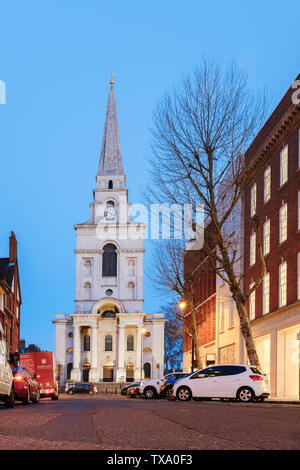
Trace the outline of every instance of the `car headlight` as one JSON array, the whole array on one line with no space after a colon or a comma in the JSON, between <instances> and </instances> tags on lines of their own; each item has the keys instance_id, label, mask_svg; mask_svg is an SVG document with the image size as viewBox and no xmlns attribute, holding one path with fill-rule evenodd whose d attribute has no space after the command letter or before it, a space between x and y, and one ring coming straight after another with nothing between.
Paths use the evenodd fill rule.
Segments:
<instances>
[{"instance_id":1,"label":"car headlight","mask_svg":"<svg viewBox=\"0 0 300 470\"><path fill-rule=\"evenodd\" d=\"M140 386L141 388L144 384L142 381L140 384Z\"/></svg>"}]
</instances>

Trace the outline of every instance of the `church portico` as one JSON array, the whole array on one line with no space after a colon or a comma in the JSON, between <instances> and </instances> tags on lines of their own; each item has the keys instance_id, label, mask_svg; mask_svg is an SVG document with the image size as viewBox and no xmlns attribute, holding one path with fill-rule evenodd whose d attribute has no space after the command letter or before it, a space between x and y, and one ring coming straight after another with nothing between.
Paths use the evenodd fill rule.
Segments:
<instances>
[{"instance_id":1,"label":"church portico","mask_svg":"<svg viewBox=\"0 0 300 470\"><path fill-rule=\"evenodd\" d=\"M143 312L143 259L144 251L143 242L145 225L136 223L130 216L126 179L123 167L113 82L110 88L98 173L96 177L96 187L93 192L94 201L90 206L90 215L87 222L75 225L76 235L76 289L75 312L70 315L55 315L55 352L57 364L61 365L61 385L70 380L74 382L87 381L95 383L102 382L123 382L127 380L138 380L155 372L155 379L163 375L164 353L164 314L147 314Z\"/></svg>"}]
</instances>

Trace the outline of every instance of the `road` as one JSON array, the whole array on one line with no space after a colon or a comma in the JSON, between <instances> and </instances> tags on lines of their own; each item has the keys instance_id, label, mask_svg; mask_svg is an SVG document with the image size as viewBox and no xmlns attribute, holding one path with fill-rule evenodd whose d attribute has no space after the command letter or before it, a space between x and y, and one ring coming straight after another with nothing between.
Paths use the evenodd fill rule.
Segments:
<instances>
[{"instance_id":1,"label":"road","mask_svg":"<svg viewBox=\"0 0 300 470\"><path fill-rule=\"evenodd\" d=\"M30 405L17 404L14 409L7 409L0 405L0 449L45 449L54 450L91 449L123 450L132 449L169 450L220 449L300 449L300 406L294 405L266 404L252 403L248 404L213 401L201 402L169 402L165 400L153 400L129 399L115 395L100 395L96 396L80 395L70 396L62 395L60 401L41 400L40 404Z\"/></svg>"}]
</instances>

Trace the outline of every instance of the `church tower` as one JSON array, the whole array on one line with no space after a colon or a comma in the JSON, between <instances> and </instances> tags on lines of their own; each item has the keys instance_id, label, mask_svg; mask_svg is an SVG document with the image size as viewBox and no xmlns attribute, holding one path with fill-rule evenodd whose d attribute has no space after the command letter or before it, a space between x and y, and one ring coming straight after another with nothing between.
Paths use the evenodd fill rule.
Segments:
<instances>
[{"instance_id":1,"label":"church tower","mask_svg":"<svg viewBox=\"0 0 300 470\"><path fill-rule=\"evenodd\" d=\"M96 178L96 186L93 192L93 201L90 205L90 216L87 222L75 225L76 235L76 307L73 315L56 315L54 322L55 326L55 351L57 363L61 365L62 376L60 381L85 382L122 382L152 377L159 378L163 373L164 321L162 313L149 314L143 313L143 253L144 225L131 220L121 148L113 79L111 80L98 170Z\"/></svg>"}]
</instances>

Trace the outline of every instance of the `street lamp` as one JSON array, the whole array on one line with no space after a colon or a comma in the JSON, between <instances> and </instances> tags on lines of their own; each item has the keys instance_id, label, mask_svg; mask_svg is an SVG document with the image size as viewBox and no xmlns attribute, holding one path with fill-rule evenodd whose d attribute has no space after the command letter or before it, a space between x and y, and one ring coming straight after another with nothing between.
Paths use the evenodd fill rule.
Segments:
<instances>
[{"instance_id":1,"label":"street lamp","mask_svg":"<svg viewBox=\"0 0 300 470\"><path fill-rule=\"evenodd\" d=\"M183 310L186 306L186 302L183 300L181 300L178 305L181 310Z\"/></svg>"},{"instance_id":2,"label":"street lamp","mask_svg":"<svg viewBox=\"0 0 300 470\"><path fill-rule=\"evenodd\" d=\"M141 332L141 362L140 366L141 374L141 381L143 378L143 369L142 365L143 361L143 336L147 333L147 329L144 327L142 327Z\"/></svg>"}]
</instances>

